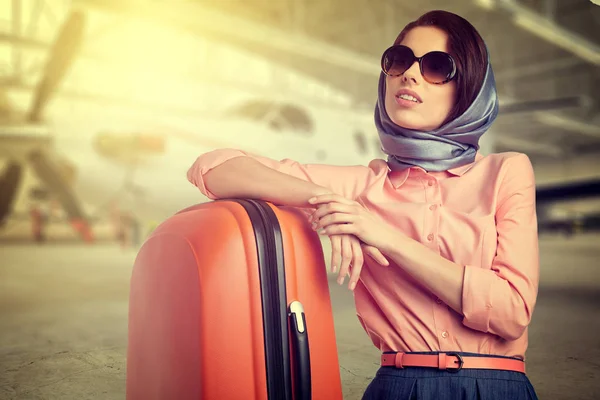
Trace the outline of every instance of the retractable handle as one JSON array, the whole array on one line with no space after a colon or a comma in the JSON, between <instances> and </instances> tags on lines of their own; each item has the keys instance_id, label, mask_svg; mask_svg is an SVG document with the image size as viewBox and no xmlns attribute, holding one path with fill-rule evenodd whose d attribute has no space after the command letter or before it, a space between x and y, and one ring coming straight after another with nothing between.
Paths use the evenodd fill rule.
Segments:
<instances>
[{"instance_id":1,"label":"retractable handle","mask_svg":"<svg viewBox=\"0 0 600 400\"><path fill-rule=\"evenodd\" d=\"M306 320L302 304L298 301L293 301L289 306L289 313L292 343L292 347L294 367L294 400L311 400L311 375L309 347Z\"/></svg>"}]
</instances>

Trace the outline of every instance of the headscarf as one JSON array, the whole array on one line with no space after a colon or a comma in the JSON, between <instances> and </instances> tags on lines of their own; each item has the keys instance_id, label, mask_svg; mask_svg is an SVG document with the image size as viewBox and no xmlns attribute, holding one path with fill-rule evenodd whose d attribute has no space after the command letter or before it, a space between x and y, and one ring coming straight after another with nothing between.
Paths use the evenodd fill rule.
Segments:
<instances>
[{"instance_id":1,"label":"headscarf","mask_svg":"<svg viewBox=\"0 0 600 400\"><path fill-rule=\"evenodd\" d=\"M424 131L404 128L392 122L385 109L385 99L386 77L384 73L380 73L378 92L378 99L375 109L375 122L381 142L382 149L388 156L388 164L393 171L406 169L416 165L427 171L443 171L465 165L474 162L479 145L479 138L488 130L498 114L498 99L494 76L488 51L487 68L483 83L480 90L475 99L466 111L461 115L438 128L430 131Z\"/></svg>"}]
</instances>

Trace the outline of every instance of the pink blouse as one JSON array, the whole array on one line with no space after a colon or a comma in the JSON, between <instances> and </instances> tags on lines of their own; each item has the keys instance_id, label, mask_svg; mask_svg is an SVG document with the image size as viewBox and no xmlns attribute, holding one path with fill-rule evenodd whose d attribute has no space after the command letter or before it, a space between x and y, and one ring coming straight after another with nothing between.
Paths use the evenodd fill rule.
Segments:
<instances>
[{"instance_id":1,"label":"pink blouse","mask_svg":"<svg viewBox=\"0 0 600 400\"><path fill-rule=\"evenodd\" d=\"M188 180L210 199L218 198L205 186L203 178L208 171L229 159L240 156L251 157L269 167L327 188L340 195L355 200L415 240L420 242L443 257L465 267L462 292L463 315L457 313L416 282L399 266L382 267L367 257L354 296L358 318L374 345L382 351L458 351L511 356L524 359L528 341L527 329L536 301L539 277L539 262L534 172L530 160L525 154L512 152L484 155L478 152L474 163L442 172L428 172L418 167L392 172L384 160L374 159L368 166L336 166L316 164L303 164L287 159L278 161L232 149L221 149L200 155L188 171Z\"/></svg>"}]
</instances>

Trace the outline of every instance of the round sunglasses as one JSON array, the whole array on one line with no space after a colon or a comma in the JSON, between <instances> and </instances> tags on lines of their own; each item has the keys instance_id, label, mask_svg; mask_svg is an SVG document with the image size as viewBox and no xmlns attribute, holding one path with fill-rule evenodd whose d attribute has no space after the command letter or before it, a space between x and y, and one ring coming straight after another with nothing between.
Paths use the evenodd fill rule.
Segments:
<instances>
[{"instance_id":1,"label":"round sunglasses","mask_svg":"<svg viewBox=\"0 0 600 400\"><path fill-rule=\"evenodd\" d=\"M394 45L386 50L382 56L381 63L381 67L384 73L389 76L398 76L403 74L412 66L415 61L419 62L420 71L424 79L428 82L434 84L444 84L452 80L455 76L457 71L455 62L449 54L439 51L433 51L426 54L421 57L416 57L413 52L409 47L402 45Z\"/></svg>"}]
</instances>

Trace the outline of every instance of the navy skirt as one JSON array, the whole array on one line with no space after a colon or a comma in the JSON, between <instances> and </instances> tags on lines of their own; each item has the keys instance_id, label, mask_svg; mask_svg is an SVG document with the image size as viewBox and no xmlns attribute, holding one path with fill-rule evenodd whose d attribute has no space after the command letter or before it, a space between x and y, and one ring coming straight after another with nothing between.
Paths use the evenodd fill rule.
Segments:
<instances>
[{"instance_id":1,"label":"navy skirt","mask_svg":"<svg viewBox=\"0 0 600 400\"><path fill-rule=\"evenodd\" d=\"M376 375L367 388L362 398L364 400L481 400L537 400L537 396L531 383L525 374L514 371L478 369L464 369L454 373L433 368L421 367L407 367L400 369L393 367L380 367ZM461 355L468 356L482 356L484 355L464 352L457 352ZM413 352L412 354L439 354L436 352Z\"/></svg>"}]
</instances>

